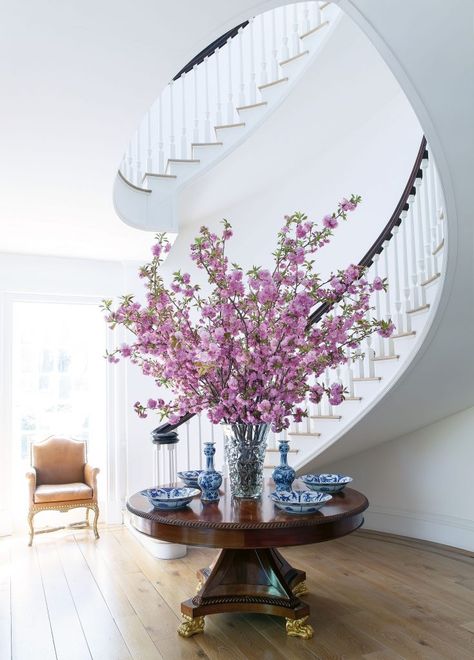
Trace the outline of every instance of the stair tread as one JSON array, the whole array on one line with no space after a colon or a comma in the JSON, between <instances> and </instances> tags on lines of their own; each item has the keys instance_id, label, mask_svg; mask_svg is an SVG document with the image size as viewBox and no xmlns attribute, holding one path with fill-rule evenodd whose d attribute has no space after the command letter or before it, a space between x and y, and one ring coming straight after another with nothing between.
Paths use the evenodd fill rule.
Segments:
<instances>
[{"instance_id":1,"label":"stair tread","mask_svg":"<svg viewBox=\"0 0 474 660\"><path fill-rule=\"evenodd\" d=\"M352 397L346 397L345 396L344 401L361 401L363 397L359 396L354 396Z\"/></svg>"},{"instance_id":2,"label":"stair tread","mask_svg":"<svg viewBox=\"0 0 474 660\"><path fill-rule=\"evenodd\" d=\"M143 180L148 177L158 178L169 179L176 179L178 175L163 174L153 173L149 172L151 173L145 173L143 176Z\"/></svg>"},{"instance_id":3,"label":"stair tread","mask_svg":"<svg viewBox=\"0 0 474 660\"><path fill-rule=\"evenodd\" d=\"M430 308L430 304L427 303L418 307L407 311L408 314L412 314L418 312L427 310Z\"/></svg>"},{"instance_id":4,"label":"stair tread","mask_svg":"<svg viewBox=\"0 0 474 660\"><path fill-rule=\"evenodd\" d=\"M284 77L277 80L258 86L259 91L260 90L265 89L270 87L284 82L288 82L288 77Z\"/></svg>"},{"instance_id":5,"label":"stair tread","mask_svg":"<svg viewBox=\"0 0 474 660\"><path fill-rule=\"evenodd\" d=\"M322 419L335 420L339 420L343 417L340 415L309 415L310 419Z\"/></svg>"},{"instance_id":6,"label":"stair tread","mask_svg":"<svg viewBox=\"0 0 474 660\"><path fill-rule=\"evenodd\" d=\"M315 432L288 432L288 435L293 436L308 436L317 437L321 436L321 433Z\"/></svg>"},{"instance_id":7,"label":"stair tread","mask_svg":"<svg viewBox=\"0 0 474 660\"><path fill-rule=\"evenodd\" d=\"M329 21L326 20L319 25L305 33L301 35L300 34L300 39L303 39L315 33L325 26L329 25Z\"/></svg>"},{"instance_id":8,"label":"stair tread","mask_svg":"<svg viewBox=\"0 0 474 660\"><path fill-rule=\"evenodd\" d=\"M144 188L141 187L136 185L131 182L124 176L120 170L118 170L118 174L121 179L129 186L134 189L140 192L150 193L153 191L152 190Z\"/></svg>"},{"instance_id":9,"label":"stair tread","mask_svg":"<svg viewBox=\"0 0 474 660\"><path fill-rule=\"evenodd\" d=\"M378 376L373 376L375 377L353 377L353 381L356 382L361 382L368 381L366 382L373 381L378 381L382 380L382 377Z\"/></svg>"},{"instance_id":10,"label":"stair tread","mask_svg":"<svg viewBox=\"0 0 474 660\"><path fill-rule=\"evenodd\" d=\"M226 124L222 125L218 125L214 126L215 131L216 130L223 129L240 127L244 127L245 126L245 122L239 122L241 123Z\"/></svg>"},{"instance_id":11,"label":"stair tread","mask_svg":"<svg viewBox=\"0 0 474 660\"><path fill-rule=\"evenodd\" d=\"M277 448L267 448L267 452L275 453L279 453L279 449ZM290 448L288 451L288 453L298 453L299 451L298 449Z\"/></svg>"},{"instance_id":12,"label":"stair tread","mask_svg":"<svg viewBox=\"0 0 474 660\"><path fill-rule=\"evenodd\" d=\"M412 331L408 332L404 332L396 334L391 335L391 339L396 339L405 337L414 336L416 335L416 331Z\"/></svg>"},{"instance_id":13,"label":"stair tread","mask_svg":"<svg viewBox=\"0 0 474 660\"><path fill-rule=\"evenodd\" d=\"M305 50L295 55L279 62L279 66L283 66L304 56L308 54L309 54L309 50Z\"/></svg>"},{"instance_id":14,"label":"stair tread","mask_svg":"<svg viewBox=\"0 0 474 660\"><path fill-rule=\"evenodd\" d=\"M169 158L167 162L170 163L200 163L200 160L198 159L185 159Z\"/></svg>"},{"instance_id":15,"label":"stair tread","mask_svg":"<svg viewBox=\"0 0 474 660\"><path fill-rule=\"evenodd\" d=\"M394 360L398 360L400 357L400 355L394 355L390 356L376 356L370 359L373 361L379 361Z\"/></svg>"},{"instance_id":16,"label":"stair tread","mask_svg":"<svg viewBox=\"0 0 474 660\"><path fill-rule=\"evenodd\" d=\"M244 111L250 109L256 108L262 106L268 105L268 101L264 101L252 104L243 106L239 106L236 108L237 112Z\"/></svg>"},{"instance_id":17,"label":"stair tread","mask_svg":"<svg viewBox=\"0 0 474 660\"><path fill-rule=\"evenodd\" d=\"M191 143L191 147L213 146L222 146L224 142L220 141L215 141L217 142L209 142L195 143Z\"/></svg>"},{"instance_id":18,"label":"stair tread","mask_svg":"<svg viewBox=\"0 0 474 660\"><path fill-rule=\"evenodd\" d=\"M437 254L444 246L444 238L443 238L436 248L432 251L433 256Z\"/></svg>"},{"instance_id":19,"label":"stair tread","mask_svg":"<svg viewBox=\"0 0 474 660\"><path fill-rule=\"evenodd\" d=\"M433 282L441 276L441 274L442 273L438 272L426 280L421 283L421 286L426 286Z\"/></svg>"}]
</instances>

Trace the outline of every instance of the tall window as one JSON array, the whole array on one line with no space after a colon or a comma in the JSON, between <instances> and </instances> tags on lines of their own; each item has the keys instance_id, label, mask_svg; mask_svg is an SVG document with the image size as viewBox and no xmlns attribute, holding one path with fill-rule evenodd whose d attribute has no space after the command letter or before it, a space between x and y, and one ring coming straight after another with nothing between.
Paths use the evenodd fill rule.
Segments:
<instances>
[{"instance_id":1,"label":"tall window","mask_svg":"<svg viewBox=\"0 0 474 660\"><path fill-rule=\"evenodd\" d=\"M15 491L20 481L24 490L24 469L29 463L29 443L54 435L86 440L88 445L88 459L103 469L101 482L105 485L106 447L106 388L104 351L105 343L105 324L97 304L15 301L13 305L12 372L12 432L13 484Z\"/></svg>"}]
</instances>

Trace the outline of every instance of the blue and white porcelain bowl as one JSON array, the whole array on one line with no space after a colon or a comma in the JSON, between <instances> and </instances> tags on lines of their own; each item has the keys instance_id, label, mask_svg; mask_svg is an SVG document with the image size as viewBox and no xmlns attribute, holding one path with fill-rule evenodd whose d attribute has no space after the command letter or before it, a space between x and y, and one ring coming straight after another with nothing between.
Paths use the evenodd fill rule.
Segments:
<instances>
[{"instance_id":1,"label":"blue and white porcelain bowl","mask_svg":"<svg viewBox=\"0 0 474 660\"><path fill-rule=\"evenodd\" d=\"M198 481L199 476L206 470L198 469L200 470L195 470L181 471L177 473L179 479L185 483L187 487L194 488L200 488Z\"/></svg>"},{"instance_id":2,"label":"blue and white porcelain bowl","mask_svg":"<svg viewBox=\"0 0 474 660\"><path fill-rule=\"evenodd\" d=\"M296 514L306 514L315 513L325 505L328 501L332 499L332 495L306 490L293 490L289 491L276 491L271 493L271 498L276 506L287 513Z\"/></svg>"},{"instance_id":3,"label":"blue and white porcelain bowl","mask_svg":"<svg viewBox=\"0 0 474 660\"><path fill-rule=\"evenodd\" d=\"M354 480L349 476L341 474L308 474L300 477L305 485L312 490L324 493L337 493L341 491Z\"/></svg>"},{"instance_id":4,"label":"blue and white porcelain bowl","mask_svg":"<svg viewBox=\"0 0 474 660\"><path fill-rule=\"evenodd\" d=\"M193 488L199 488L198 481L198 476L204 471L200 469L198 470L193 470L181 471L176 474L182 482L183 481L188 487Z\"/></svg>"},{"instance_id":5,"label":"blue and white porcelain bowl","mask_svg":"<svg viewBox=\"0 0 474 660\"><path fill-rule=\"evenodd\" d=\"M196 488L182 488L164 487L162 488L151 488L143 490L139 493L143 496L147 498L153 507L164 510L171 510L185 507L194 497L200 494L200 490Z\"/></svg>"}]
</instances>

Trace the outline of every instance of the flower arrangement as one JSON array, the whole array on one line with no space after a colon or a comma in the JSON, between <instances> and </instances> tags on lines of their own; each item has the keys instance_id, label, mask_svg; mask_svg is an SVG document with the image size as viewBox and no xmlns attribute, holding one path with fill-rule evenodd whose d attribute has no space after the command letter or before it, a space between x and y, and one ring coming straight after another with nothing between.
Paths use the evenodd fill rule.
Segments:
<instances>
[{"instance_id":1,"label":"flower arrangement","mask_svg":"<svg viewBox=\"0 0 474 660\"><path fill-rule=\"evenodd\" d=\"M122 296L117 308L112 310L112 301L106 299L103 305L110 328L120 324L133 333L133 341L107 354L110 363L124 357L136 364L160 386L168 388L175 395L169 402L151 397L146 404L137 402L134 409L144 418L151 409L175 424L185 414L206 411L212 422L259 424L268 423L276 433L288 427L291 419L298 422L307 414L303 404L306 398L317 404L326 392L332 405L339 405L344 399L344 388L338 381L328 386L317 380L327 368L345 363L351 350L357 348L365 337L374 332L389 337L395 327L391 321L370 318L370 293L387 288L387 282L377 277L371 283L364 277L364 268L352 264L324 280L315 272L313 255L328 243L339 222L359 205L361 198L354 195L349 199L343 199L334 213L325 216L320 226L299 212L287 217L277 236L273 270L255 266L245 273L239 265L228 261L226 246L233 234L231 225L225 219L220 236L203 226L191 247L191 257L198 269L205 270L210 289L205 296L187 273L176 271L168 287L160 274L160 265L171 246L165 234L158 234L152 249L152 260L139 269L147 289L146 304L142 305L130 295ZM329 312L315 325L308 324L308 315L323 302L328 304ZM336 302L338 312L330 311Z\"/></svg>"}]
</instances>

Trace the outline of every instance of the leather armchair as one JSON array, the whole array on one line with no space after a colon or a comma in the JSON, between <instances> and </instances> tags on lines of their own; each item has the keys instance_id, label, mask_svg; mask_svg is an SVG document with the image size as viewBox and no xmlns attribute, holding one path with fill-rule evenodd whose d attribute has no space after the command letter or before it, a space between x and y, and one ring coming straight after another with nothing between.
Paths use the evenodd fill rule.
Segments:
<instances>
[{"instance_id":1,"label":"leather armchair","mask_svg":"<svg viewBox=\"0 0 474 660\"><path fill-rule=\"evenodd\" d=\"M29 545L32 545L35 532L33 524L33 518L38 511L51 510L66 511L76 508L86 508L86 526L89 526L89 510L94 511L93 527L95 538L99 538L97 527L99 513L97 493L97 476L100 470L86 463L86 442L69 439L50 437L43 441L31 444L31 468L27 471L29 511L28 516L28 522L30 534Z\"/></svg>"}]
</instances>

